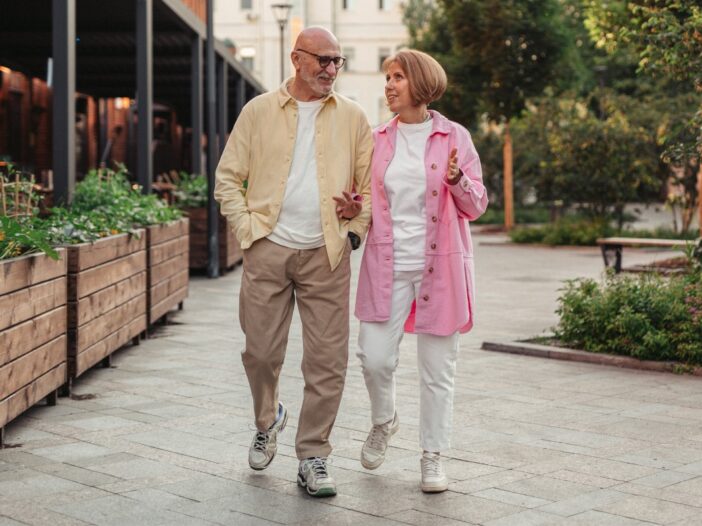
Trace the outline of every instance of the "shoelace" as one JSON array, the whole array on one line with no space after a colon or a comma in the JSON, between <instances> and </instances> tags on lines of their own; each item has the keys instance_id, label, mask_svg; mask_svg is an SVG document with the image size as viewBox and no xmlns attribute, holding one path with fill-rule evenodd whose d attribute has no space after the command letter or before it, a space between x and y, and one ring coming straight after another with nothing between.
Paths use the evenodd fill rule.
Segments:
<instances>
[{"instance_id":1,"label":"shoelace","mask_svg":"<svg viewBox=\"0 0 702 526\"><path fill-rule=\"evenodd\" d=\"M443 474L440 461L440 455L430 454L422 456L422 465L426 474L430 476L441 477Z\"/></svg>"},{"instance_id":2,"label":"shoelace","mask_svg":"<svg viewBox=\"0 0 702 526\"><path fill-rule=\"evenodd\" d=\"M264 432L258 431L255 436L253 447L254 450L264 452L267 446L269 439L268 433Z\"/></svg>"},{"instance_id":3,"label":"shoelace","mask_svg":"<svg viewBox=\"0 0 702 526\"><path fill-rule=\"evenodd\" d=\"M327 468L325 459L320 457L315 457L310 459L309 463L311 471L319 478L327 478L328 476Z\"/></svg>"},{"instance_id":4,"label":"shoelace","mask_svg":"<svg viewBox=\"0 0 702 526\"><path fill-rule=\"evenodd\" d=\"M386 440L387 431L384 429L384 425L383 424L379 425L374 425L371 430L368 440L368 444L371 449L377 450L381 450L384 448L384 444Z\"/></svg>"}]
</instances>

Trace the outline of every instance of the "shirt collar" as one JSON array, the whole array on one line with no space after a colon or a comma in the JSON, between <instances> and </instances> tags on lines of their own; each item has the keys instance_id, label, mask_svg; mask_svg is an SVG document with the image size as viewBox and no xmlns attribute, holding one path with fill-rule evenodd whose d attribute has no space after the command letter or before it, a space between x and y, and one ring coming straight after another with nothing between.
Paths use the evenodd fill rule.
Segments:
<instances>
[{"instance_id":1,"label":"shirt collar","mask_svg":"<svg viewBox=\"0 0 702 526\"><path fill-rule=\"evenodd\" d=\"M450 121L438 112L434 110L428 110L430 115L432 116L432 130L430 135L437 133L449 135L451 128ZM384 133L389 132L394 133L397 127L399 117L395 115L395 117L378 128L378 133Z\"/></svg>"},{"instance_id":2,"label":"shirt collar","mask_svg":"<svg viewBox=\"0 0 702 526\"><path fill-rule=\"evenodd\" d=\"M294 77L290 77L283 82L280 86L278 92L278 101L281 108L283 108L290 100L295 100L289 92L288 89L288 85L293 81ZM337 94L333 91L321 99L320 99L324 105L329 101L337 102Z\"/></svg>"}]
</instances>

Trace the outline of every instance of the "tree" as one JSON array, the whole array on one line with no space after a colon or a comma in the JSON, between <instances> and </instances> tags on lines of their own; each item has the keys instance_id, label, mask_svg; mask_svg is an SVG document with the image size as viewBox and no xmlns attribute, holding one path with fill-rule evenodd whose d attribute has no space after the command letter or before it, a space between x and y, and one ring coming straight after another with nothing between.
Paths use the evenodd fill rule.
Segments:
<instances>
[{"instance_id":1,"label":"tree","mask_svg":"<svg viewBox=\"0 0 702 526\"><path fill-rule=\"evenodd\" d=\"M476 108L485 112L490 120L503 125L503 175L505 202L505 226L510 229L513 225L512 140L509 121L523 112L527 98L539 95L555 78L559 61L567 46L564 29L560 21L560 5L557 0L438 0L439 4L430 18L428 29L417 41L428 52L442 51L452 83L462 87L449 92L448 105L466 105L470 110L464 113L475 115Z\"/></svg>"},{"instance_id":2,"label":"tree","mask_svg":"<svg viewBox=\"0 0 702 526\"><path fill-rule=\"evenodd\" d=\"M588 24L593 34L598 36L600 45L611 50L630 45L640 57L639 66L640 71L659 77L666 77L679 81L691 83L697 91L702 91L702 8L696 0L635 0L614 2L618 7L618 16L612 16L611 2L602 0L588 0ZM684 171L693 166L697 166L697 195L700 230L702 236L702 200L698 199L702 191L702 108L698 105L696 114L688 119L687 123L669 142L664 157Z\"/></svg>"}]
</instances>

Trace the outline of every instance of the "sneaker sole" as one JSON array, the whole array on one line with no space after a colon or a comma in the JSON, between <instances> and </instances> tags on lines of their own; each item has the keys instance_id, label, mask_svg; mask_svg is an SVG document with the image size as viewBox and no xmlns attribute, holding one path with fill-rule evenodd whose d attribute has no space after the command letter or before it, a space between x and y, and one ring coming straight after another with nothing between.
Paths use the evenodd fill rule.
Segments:
<instances>
[{"instance_id":1,"label":"sneaker sole","mask_svg":"<svg viewBox=\"0 0 702 526\"><path fill-rule=\"evenodd\" d=\"M298 486L304 488L310 496L319 498L324 497L329 497L336 496L337 493L335 488L325 487L320 488L315 492L310 490L310 489L299 473L297 477L297 482Z\"/></svg>"},{"instance_id":2,"label":"sneaker sole","mask_svg":"<svg viewBox=\"0 0 702 526\"><path fill-rule=\"evenodd\" d=\"M265 465L261 466L254 466L249 461L250 468L257 471L261 471L267 468L276 456L277 452L277 445L276 449L271 457ZM277 432L278 433L282 432L286 425L288 419L288 415L287 410L285 410L282 423L280 427Z\"/></svg>"},{"instance_id":3,"label":"sneaker sole","mask_svg":"<svg viewBox=\"0 0 702 526\"><path fill-rule=\"evenodd\" d=\"M444 484L446 485L436 486L426 486L422 484L421 487L422 492L427 493L440 493L448 490L448 483Z\"/></svg>"},{"instance_id":4,"label":"sneaker sole","mask_svg":"<svg viewBox=\"0 0 702 526\"><path fill-rule=\"evenodd\" d=\"M373 463L370 463L364 460L363 454L361 451L361 456L360 461L362 466L366 469L370 470L374 470L378 468L384 462L385 458L384 454L380 459ZM388 437L388 445L390 440L390 439L399 429L399 423L395 428L391 428Z\"/></svg>"}]
</instances>

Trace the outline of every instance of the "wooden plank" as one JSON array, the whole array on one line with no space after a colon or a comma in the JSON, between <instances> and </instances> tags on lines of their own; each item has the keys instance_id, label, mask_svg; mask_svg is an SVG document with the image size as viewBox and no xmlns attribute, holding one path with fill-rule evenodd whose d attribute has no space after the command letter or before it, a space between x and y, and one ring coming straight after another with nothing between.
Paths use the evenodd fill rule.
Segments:
<instances>
[{"instance_id":1,"label":"wooden plank","mask_svg":"<svg viewBox=\"0 0 702 526\"><path fill-rule=\"evenodd\" d=\"M189 231L189 221L187 217L185 217L180 220L171 222L166 224L149 226L147 229L148 234L148 246L155 246L175 238L186 236Z\"/></svg>"},{"instance_id":2,"label":"wooden plank","mask_svg":"<svg viewBox=\"0 0 702 526\"><path fill-rule=\"evenodd\" d=\"M63 305L51 311L13 327L0 333L0 367L56 338L66 332L66 313L67 307Z\"/></svg>"},{"instance_id":3,"label":"wooden plank","mask_svg":"<svg viewBox=\"0 0 702 526\"><path fill-rule=\"evenodd\" d=\"M110 311L109 311L74 330L69 331L69 352L71 355L80 353L116 331L121 327L126 325L139 316L146 314L146 293L143 293L136 297Z\"/></svg>"},{"instance_id":4,"label":"wooden plank","mask_svg":"<svg viewBox=\"0 0 702 526\"><path fill-rule=\"evenodd\" d=\"M172 294L151 308L150 315L151 324L160 318L166 313L175 307L188 296L188 287L183 287Z\"/></svg>"},{"instance_id":5,"label":"wooden plank","mask_svg":"<svg viewBox=\"0 0 702 526\"><path fill-rule=\"evenodd\" d=\"M159 303L179 289L188 287L189 281L189 273L186 267L182 271L161 282L150 289L150 305L154 305Z\"/></svg>"},{"instance_id":6,"label":"wooden plank","mask_svg":"<svg viewBox=\"0 0 702 526\"><path fill-rule=\"evenodd\" d=\"M56 261L52 260L43 254L36 254L24 256L0 262L0 295L8 294L17 290L47 281L62 276L66 274L66 261L67 259L65 250L59 249L60 259Z\"/></svg>"},{"instance_id":7,"label":"wooden plank","mask_svg":"<svg viewBox=\"0 0 702 526\"><path fill-rule=\"evenodd\" d=\"M68 368L66 363L62 363L35 379L30 383L12 394L7 398L0 401L0 426L1 428L51 393L65 384L67 380Z\"/></svg>"},{"instance_id":8,"label":"wooden plank","mask_svg":"<svg viewBox=\"0 0 702 526\"><path fill-rule=\"evenodd\" d=\"M79 376L88 369L93 366L112 353L146 330L147 324L145 312L144 314L135 319L115 332L104 338L91 347L74 357L69 357L69 374L74 378Z\"/></svg>"},{"instance_id":9,"label":"wooden plank","mask_svg":"<svg viewBox=\"0 0 702 526\"><path fill-rule=\"evenodd\" d=\"M149 248L149 263L152 267L169 259L171 259L189 250L189 244L188 235L173 239Z\"/></svg>"},{"instance_id":10,"label":"wooden plank","mask_svg":"<svg viewBox=\"0 0 702 526\"><path fill-rule=\"evenodd\" d=\"M226 254L226 261L220 263L221 266L227 269L239 263L243 260L243 252L237 239L231 228L226 228L226 236L222 236L226 243L226 250L222 251Z\"/></svg>"},{"instance_id":11,"label":"wooden plank","mask_svg":"<svg viewBox=\"0 0 702 526\"><path fill-rule=\"evenodd\" d=\"M91 243L84 243L67 247L69 253L68 260L68 271L72 273L76 273L128 255L146 249L146 238L144 229L138 231L138 238L129 234L121 234L101 239Z\"/></svg>"},{"instance_id":12,"label":"wooden plank","mask_svg":"<svg viewBox=\"0 0 702 526\"><path fill-rule=\"evenodd\" d=\"M151 285L155 285L168 278L178 273L184 269L188 268L188 252L179 255L171 259L152 267L150 281Z\"/></svg>"},{"instance_id":13,"label":"wooden plank","mask_svg":"<svg viewBox=\"0 0 702 526\"><path fill-rule=\"evenodd\" d=\"M30 383L36 378L62 363L67 362L66 347L67 340L65 334L61 336L27 354L7 364L0 368L0 399L3 399Z\"/></svg>"},{"instance_id":14,"label":"wooden plank","mask_svg":"<svg viewBox=\"0 0 702 526\"><path fill-rule=\"evenodd\" d=\"M66 304L66 275L58 278L19 290L12 293L0 296L0 332L12 326L26 321L62 305Z\"/></svg>"},{"instance_id":15,"label":"wooden plank","mask_svg":"<svg viewBox=\"0 0 702 526\"><path fill-rule=\"evenodd\" d=\"M608 238L601 238L597 239L597 245L618 245L630 247L651 247L674 248L683 248L692 241L666 239L639 238L613 237Z\"/></svg>"},{"instance_id":16,"label":"wooden plank","mask_svg":"<svg viewBox=\"0 0 702 526\"><path fill-rule=\"evenodd\" d=\"M73 329L79 326L83 325L146 291L146 271L142 271L95 293L85 297L76 302L69 302L68 317L68 327Z\"/></svg>"},{"instance_id":17,"label":"wooden plank","mask_svg":"<svg viewBox=\"0 0 702 526\"><path fill-rule=\"evenodd\" d=\"M81 298L85 297L122 280L146 270L146 251L143 250L89 269L76 274L69 273L68 290L68 295L69 301L76 301Z\"/></svg>"}]
</instances>

